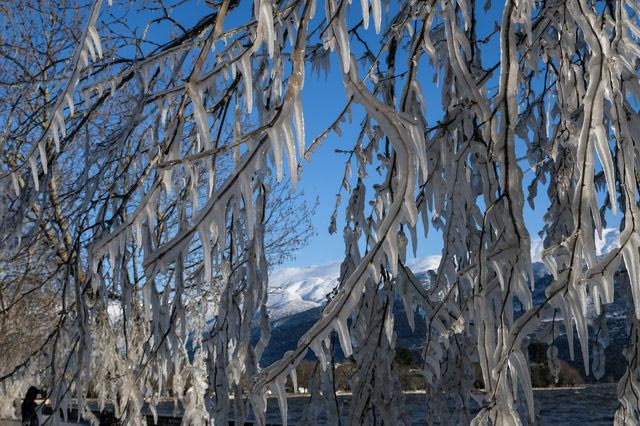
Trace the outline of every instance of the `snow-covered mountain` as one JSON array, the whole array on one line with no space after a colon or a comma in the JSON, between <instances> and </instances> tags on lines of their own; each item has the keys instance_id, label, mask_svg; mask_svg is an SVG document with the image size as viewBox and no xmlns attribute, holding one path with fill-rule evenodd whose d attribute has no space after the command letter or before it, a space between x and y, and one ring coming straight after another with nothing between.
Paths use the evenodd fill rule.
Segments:
<instances>
[{"instance_id":1,"label":"snow-covered mountain","mask_svg":"<svg viewBox=\"0 0 640 426\"><path fill-rule=\"evenodd\" d=\"M283 268L273 271L270 275L270 284L269 306L272 322L272 337L260 363L266 366L281 357L285 352L294 348L299 338L320 318L328 295L338 284L340 262L296 268ZM614 304L607 306L606 310L611 338L611 343L606 349L607 358L606 377L610 380L618 377L623 373L624 360L622 356L622 350L626 344L627 334L624 318L629 307L625 296L619 293L620 283L617 284ZM412 331L408 324L402 303L397 303L394 310L396 316L394 327L400 346L416 349L422 344L426 331L424 322L416 321L416 330ZM540 304L545 298L544 289L554 280L545 266L541 261L542 243L540 239L533 239L532 244L532 254L535 289L533 294L534 304ZM603 229L602 239L596 239L596 249L599 256L618 246L619 232L614 228ZM436 270L440 261L441 256L430 256L407 262L419 279L429 270ZM569 355L566 336L560 336L557 343L563 360L569 360ZM581 352L577 350L575 360L570 363L578 369L582 368ZM588 319L590 323L595 315L590 299L588 305L589 312ZM253 337L256 341L260 332L256 326ZM573 339L578 344L577 335Z\"/></svg>"},{"instance_id":2,"label":"snow-covered mountain","mask_svg":"<svg viewBox=\"0 0 640 426\"><path fill-rule=\"evenodd\" d=\"M293 267L277 269L270 273L269 282L270 291L268 306L270 310L270 317L275 320L319 307L324 306L328 294L337 286L340 270L340 261L323 265L315 265L295 268ZM616 228L605 228L602 234L602 239L596 238L597 255L603 255L618 245L619 233ZM411 260L407 263L415 274L420 274L430 270L436 270L441 258L438 254ZM535 238L532 242L532 261L540 262L543 248L541 238ZM549 273L542 264L534 264L534 271L537 280Z\"/></svg>"},{"instance_id":3,"label":"snow-covered mountain","mask_svg":"<svg viewBox=\"0 0 640 426\"><path fill-rule=\"evenodd\" d=\"M619 230L614 227L602 229L602 238L600 238L596 235L595 241L596 249L596 254L599 256L607 253L618 246L619 242ZM543 244L542 240L538 237L532 239L531 244L531 254L533 262L540 262L542 258Z\"/></svg>"},{"instance_id":4,"label":"snow-covered mountain","mask_svg":"<svg viewBox=\"0 0 640 426\"><path fill-rule=\"evenodd\" d=\"M337 286L340 272L340 261L323 265L315 265L297 268L282 268L274 271L270 274L269 281L270 292L268 305L270 312L270 317L274 320L323 306L327 299L327 295ZM429 256L427 257L413 260L408 263L414 273L421 273L438 267L440 256Z\"/></svg>"},{"instance_id":5,"label":"snow-covered mountain","mask_svg":"<svg viewBox=\"0 0 640 426\"><path fill-rule=\"evenodd\" d=\"M297 268L284 268L271 272L269 278L269 298L268 305L271 319L276 319L291 315L321 306L326 302L326 296L337 286L340 268L340 262L323 265L315 265Z\"/></svg>"}]
</instances>

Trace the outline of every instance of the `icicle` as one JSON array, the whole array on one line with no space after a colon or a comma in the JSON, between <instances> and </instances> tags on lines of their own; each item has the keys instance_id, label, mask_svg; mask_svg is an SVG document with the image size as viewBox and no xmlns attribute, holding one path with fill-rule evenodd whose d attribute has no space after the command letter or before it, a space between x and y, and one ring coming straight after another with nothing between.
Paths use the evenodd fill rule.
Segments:
<instances>
[{"instance_id":1,"label":"icicle","mask_svg":"<svg viewBox=\"0 0 640 426\"><path fill-rule=\"evenodd\" d=\"M88 31L88 33L95 48L98 58L101 58L103 54L100 39L95 27L91 26L89 26Z\"/></svg>"},{"instance_id":2,"label":"icicle","mask_svg":"<svg viewBox=\"0 0 640 426\"><path fill-rule=\"evenodd\" d=\"M211 244L209 239L209 235L205 225L201 225L198 229L203 250L204 274L204 283L206 284L210 283L212 270L211 255Z\"/></svg>"},{"instance_id":3,"label":"icicle","mask_svg":"<svg viewBox=\"0 0 640 426\"><path fill-rule=\"evenodd\" d=\"M334 328L336 329L344 355L347 357L351 356L353 352L352 347L351 340L346 320L339 317L334 320Z\"/></svg>"},{"instance_id":4,"label":"icicle","mask_svg":"<svg viewBox=\"0 0 640 426\"><path fill-rule=\"evenodd\" d=\"M389 232L386 236L384 243L384 247L392 274L397 276L398 266L398 248L396 238L397 240L397 234L393 232Z\"/></svg>"},{"instance_id":5,"label":"icicle","mask_svg":"<svg viewBox=\"0 0 640 426\"><path fill-rule=\"evenodd\" d=\"M609 147L609 140L606 135L606 132L602 123L598 121L598 125L594 128L595 138L595 145L598 156L602 164L605 173L613 216L617 216L617 205L615 185L614 166Z\"/></svg>"},{"instance_id":6,"label":"icicle","mask_svg":"<svg viewBox=\"0 0 640 426\"><path fill-rule=\"evenodd\" d=\"M394 319L392 309L388 307L386 313L384 322L384 326L385 332L389 345L393 347L394 345L394 338L393 334L394 330Z\"/></svg>"},{"instance_id":7,"label":"icicle","mask_svg":"<svg viewBox=\"0 0 640 426\"><path fill-rule=\"evenodd\" d=\"M207 167L208 189L208 195L209 199L213 195L215 188L216 177L215 170L213 163L209 160L207 163Z\"/></svg>"},{"instance_id":8,"label":"icicle","mask_svg":"<svg viewBox=\"0 0 640 426\"><path fill-rule=\"evenodd\" d=\"M323 348L321 344L317 341L313 341L310 345L310 347L318 359L322 368L323 371L326 371L327 361L327 359Z\"/></svg>"},{"instance_id":9,"label":"icicle","mask_svg":"<svg viewBox=\"0 0 640 426\"><path fill-rule=\"evenodd\" d=\"M346 22L344 14L344 6L337 13L339 14L338 18L333 20L333 29L340 52L340 57L342 64L342 69L345 74L349 72L351 59L350 54L350 50L348 34L346 28Z\"/></svg>"},{"instance_id":10,"label":"icicle","mask_svg":"<svg viewBox=\"0 0 640 426\"><path fill-rule=\"evenodd\" d=\"M189 97L191 98L193 107L193 112L201 142L207 150L211 148L210 134L208 124L208 117L203 105L200 90L194 83L189 83L188 86Z\"/></svg>"},{"instance_id":11,"label":"icicle","mask_svg":"<svg viewBox=\"0 0 640 426\"><path fill-rule=\"evenodd\" d=\"M82 61L84 67L88 67L89 63L88 59L87 50L83 48L80 53L80 57Z\"/></svg>"},{"instance_id":12,"label":"icicle","mask_svg":"<svg viewBox=\"0 0 640 426\"><path fill-rule=\"evenodd\" d=\"M66 128L63 116L61 110L57 109L59 110L56 110L54 115L55 119L57 122L57 127L63 137L66 137Z\"/></svg>"},{"instance_id":13,"label":"icicle","mask_svg":"<svg viewBox=\"0 0 640 426\"><path fill-rule=\"evenodd\" d=\"M60 153L60 142L56 123L52 122L50 126L50 130L53 137L54 142L57 154L58 153Z\"/></svg>"},{"instance_id":14,"label":"icicle","mask_svg":"<svg viewBox=\"0 0 640 426\"><path fill-rule=\"evenodd\" d=\"M86 48L86 50L88 50L91 57L92 62L95 62L97 59L96 52L94 46L90 40L89 38L86 38L84 44Z\"/></svg>"},{"instance_id":15,"label":"icicle","mask_svg":"<svg viewBox=\"0 0 640 426\"><path fill-rule=\"evenodd\" d=\"M43 169L44 174L47 174L48 170L47 159L45 145L43 140L39 140L41 141L38 144L38 146L41 162Z\"/></svg>"},{"instance_id":16,"label":"icicle","mask_svg":"<svg viewBox=\"0 0 640 426\"><path fill-rule=\"evenodd\" d=\"M146 222L142 227L142 246L144 253L144 258L150 258L152 255L153 248L151 239L150 224Z\"/></svg>"},{"instance_id":17,"label":"icicle","mask_svg":"<svg viewBox=\"0 0 640 426\"><path fill-rule=\"evenodd\" d=\"M160 124L163 129L166 125L166 120L167 116L168 108L164 106L164 104L161 100L157 102L158 111L160 112ZM112 89L112 93L114 93L113 91Z\"/></svg>"},{"instance_id":18,"label":"icicle","mask_svg":"<svg viewBox=\"0 0 640 426\"><path fill-rule=\"evenodd\" d=\"M407 319L407 320L412 331L416 330L415 329L415 322L414 313L415 309L413 305L413 294L409 289L408 276L404 269L401 269L402 274L397 277L397 290L401 298Z\"/></svg>"},{"instance_id":19,"label":"icicle","mask_svg":"<svg viewBox=\"0 0 640 426\"><path fill-rule=\"evenodd\" d=\"M624 262L627 269L630 280L631 291L635 312L636 318L640 320L640 260L638 239L640 239L637 234L632 234L629 241L624 246L622 250Z\"/></svg>"},{"instance_id":20,"label":"icicle","mask_svg":"<svg viewBox=\"0 0 640 426\"><path fill-rule=\"evenodd\" d=\"M245 88L245 102L248 114L252 112L253 104L253 82L251 68L251 50L241 56L240 61L240 69Z\"/></svg>"},{"instance_id":21,"label":"icicle","mask_svg":"<svg viewBox=\"0 0 640 426\"><path fill-rule=\"evenodd\" d=\"M150 321L151 317L151 291L150 286L153 284L150 282L146 282L143 286L143 294L144 316L146 322Z\"/></svg>"},{"instance_id":22,"label":"icicle","mask_svg":"<svg viewBox=\"0 0 640 426\"><path fill-rule=\"evenodd\" d=\"M381 22L381 4L380 0L371 0L372 13L373 15L374 23L376 34L380 34Z\"/></svg>"},{"instance_id":23,"label":"icicle","mask_svg":"<svg viewBox=\"0 0 640 426\"><path fill-rule=\"evenodd\" d=\"M247 232L249 239L253 239L255 223L255 218L254 213L255 209L253 200L251 184L248 175L243 173L239 178L239 183L240 189L242 196L244 205L246 210Z\"/></svg>"},{"instance_id":24,"label":"icicle","mask_svg":"<svg viewBox=\"0 0 640 426\"><path fill-rule=\"evenodd\" d=\"M39 182L37 166L33 155L32 154L29 158L30 167L31 167L32 176L34 183L34 187L36 192L39 191Z\"/></svg>"},{"instance_id":25,"label":"icicle","mask_svg":"<svg viewBox=\"0 0 640 426\"><path fill-rule=\"evenodd\" d=\"M273 57L275 41L275 35L273 19L273 13L271 4L270 0L260 0L260 15L258 19L258 26L264 29L266 34L267 42L267 48L269 57Z\"/></svg>"},{"instance_id":26,"label":"icicle","mask_svg":"<svg viewBox=\"0 0 640 426\"><path fill-rule=\"evenodd\" d=\"M117 246L116 242L111 242L108 247L109 257L109 262L112 270L115 275L116 266Z\"/></svg>"},{"instance_id":27,"label":"icicle","mask_svg":"<svg viewBox=\"0 0 640 426\"><path fill-rule=\"evenodd\" d=\"M406 251L408 243L408 238L407 240L406 236L402 230L399 230L397 236L397 243L398 257L400 261L402 264L406 263Z\"/></svg>"},{"instance_id":28,"label":"icicle","mask_svg":"<svg viewBox=\"0 0 640 426\"><path fill-rule=\"evenodd\" d=\"M66 93L65 95L65 99L67 102L69 110L69 116L72 117L73 117L75 110L74 102L71 94L70 93Z\"/></svg>"},{"instance_id":29,"label":"icicle","mask_svg":"<svg viewBox=\"0 0 640 426\"><path fill-rule=\"evenodd\" d=\"M292 381L293 391L294 393L298 393L298 387L297 372L295 368L292 368L290 372L291 379Z\"/></svg>"},{"instance_id":30,"label":"icicle","mask_svg":"<svg viewBox=\"0 0 640 426\"><path fill-rule=\"evenodd\" d=\"M162 182L165 189L166 194L168 195L171 193L172 187L172 171L169 167L162 172Z\"/></svg>"},{"instance_id":31,"label":"icicle","mask_svg":"<svg viewBox=\"0 0 640 426\"><path fill-rule=\"evenodd\" d=\"M14 172L11 173L11 178L12 182L16 197L19 197L20 195L20 186L17 174Z\"/></svg>"},{"instance_id":32,"label":"icicle","mask_svg":"<svg viewBox=\"0 0 640 426\"><path fill-rule=\"evenodd\" d=\"M369 21L369 0L361 0L362 13L363 17L363 25L365 30L368 29Z\"/></svg>"},{"instance_id":33,"label":"icicle","mask_svg":"<svg viewBox=\"0 0 640 426\"><path fill-rule=\"evenodd\" d=\"M267 128L267 133L271 142L272 153L273 155L273 160L276 170L276 178L278 182L282 181L283 174L282 167L282 147L280 139L280 132L275 127Z\"/></svg>"},{"instance_id":34,"label":"icicle","mask_svg":"<svg viewBox=\"0 0 640 426\"><path fill-rule=\"evenodd\" d=\"M558 271L554 260L552 256L548 254L543 251L542 258L542 260L545 265L554 278L554 280L558 280Z\"/></svg>"},{"instance_id":35,"label":"icicle","mask_svg":"<svg viewBox=\"0 0 640 426\"><path fill-rule=\"evenodd\" d=\"M290 121L285 121L282 126L282 133L284 137L284 146L287 153L287 157L292 188L295 191L298 176L297 169L296 155L296 151L292 128Z\"/></svg>"},{"instance_id":36,"label":"icicle","mask_svg":"<svg viewBox=\"0 0 640 426\"><path fill-rule=\"evenodd\" d=\"M303 154L305 150L305 138L304 117L302 108L302 104L300 94L298 93L293 103L293 112L294 122L296 130L296 134L298 145L298 151Z\"/></svg>"},{"instance_id":37,"label":"icicle","mask_svg":"<svg viewBox=\"0 0 640 426\"><path fill-rule=\"evenodd\" d=\"M136 246L138 247L142 247L142 220L140 216L137 216L133 223L133 228L135 235Z\"/></svg>"},{"instance_id":38,"label":"icicle","mask_svg":"<svg viewBox=\"0 0 640 426\"><path fill-rule=\"evenodd\" d=\"M283 426L287 426L287 417L288 419L287 410L287 402L285 388L285 384L286 376L282 376L277 378L274 382L273 386L277 397L283 423Z\"/></svg>"}]
</instances>

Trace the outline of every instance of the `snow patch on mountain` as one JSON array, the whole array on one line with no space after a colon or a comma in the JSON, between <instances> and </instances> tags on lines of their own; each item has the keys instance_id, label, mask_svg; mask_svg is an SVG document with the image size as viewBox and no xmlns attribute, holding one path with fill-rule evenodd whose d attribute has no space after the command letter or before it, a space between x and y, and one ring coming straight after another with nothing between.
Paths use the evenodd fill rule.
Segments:
<instances>
[{"instance_id":1,"label":"snow patch on mountain","mask_svg":"<svg viewBox=\"0 0 640 426\"><path fill-rule=\"evenodd\" d=\"M620 234L618 228L605 228L602 232L602 240L596 234L596 241L595 239L597 255L602 255L606 254L612 250L619 247Z\"/></svg>"},{"instance_id":2,"label":"snow patch on mountain","mask_svg":"<svg viewBox=\"0 0 640 426\"><path fill-rule=\"evenodd\" d=\"M292 267L276 269L270 273L269 280L270 292L268 306L271 319L278 319L324 305L327 299L327 295L337 286L340 272L340 261L323 265L314 265L303 267ZM595 238L597 256L605 254L619 245L619 233L618 228L603 228L602 238ZM410 260L407 263L414 273L418 274L431 270L437 271L441 258L438 254ZM541 238L534 238L530 244L535 277L540 278L549 274L544 265L540 263L543 250L543 244Z\"/></svg>"},{"instance_id":3,"label":"snow patch on mountain","mask_svg":"<svg viewBox=\"0 0 640 426\"><path fill-rule=\"evenodd\" d=\"M269 300L268 304L271 319L276 319L287 316L323 305L326 301L326 297L337 285L340 272L340 262L323 265L314 265L303 267L293 267L277 269L270 273L269 280Z\"/></svg>"},{"instance_id":4,"label":"snow patch on mountain","mask_svg":"<svg viewBox=\"0 0 640 426\"><path fill-rule=\"evenodd\" d=\"M278 319L324 305L327 299L327 295L337 286L340 273L340 262L330 263L330 264L301 267L293 267L277 269L270 273L269 280L269 300L268 305L271 319ZM424 272L430 269L437 269L441 256L434 255L409 261L408 264L414 273Z\"/></svg>"},{"instance_id":5,"label":"snow patch on mountain","mask_svg":"<svg viewBox=\"0 0 640 426\"><path fill-rule=\"evenodd\" d=\"M410 260L407 264L414 273L425 272L429 270L437 271L439 265L441 260L441 255L433 255L423 258Z\"/></svg>"},{"instance_id":6,"label":"snow patch on mountain","mask_svg":"<svg viewBox=\"0 0 640 426\"><path fill-rule=\"evenodd\" d=\"M619 230L614 227L602 229L602 239L597 235L595 236L596 254L599 256L606 254L613 249L619 247ZM531 254L533 262L542 262L542 253L544 249L542 240L538 237L531 240Z\"/></svg>"}]
</instances>

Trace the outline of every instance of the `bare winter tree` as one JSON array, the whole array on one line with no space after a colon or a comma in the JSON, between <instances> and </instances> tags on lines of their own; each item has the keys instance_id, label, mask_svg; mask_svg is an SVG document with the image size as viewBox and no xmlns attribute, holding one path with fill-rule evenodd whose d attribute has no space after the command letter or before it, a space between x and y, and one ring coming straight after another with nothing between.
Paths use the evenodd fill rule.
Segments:
<instances>
[{"instance_id":1,"label":"bare winter tree","mask_svg":"<svg viewBox=\"0 0 640 426\"><path fill-rule=\"evenodd\" d=\"M633 301L626 372L619 385L616 424L637 424L639 416L640 220L637 161L640 6L634 1L507 1L496 5L468 0L362 2L301 0L206 1L196 22L181 18L180 8L195 3L184 0L61 2L3 2L2 68L0 198L2 256L11 271L32 260L24 252L36 242L59 258L55 268L45 262L24 281L36 286L49 274L55 277L60 307L57 321L42 350L53 404L64 408L74 396L81 411L90 388L104 401L114 401L117 416L132 424L140 423L143 401L154 407L167 388L185 404L184 423L226 423L232 410L238 423L251 412L262 425L268 389L277 394L284 422L287 417L285 384L310 349L319 359L308 415L322 410L335 420L340 414L324 368L333 363L332 336L336 335L344 353L356 361L350 424L406 423L394 369L393 294L399 294L411 322L424 319L428 325L423 359L429 421L507 425L536 420L525 345L534 334L555 335L556 321L563 323L573 355L575 326L586 370L601 374L604 364L602 347L588 345L587 298L601 315L603 305L613 303L615 274L623 265L630 280L622 282ZM344 219L345 254L339 286L320 319L280 361L261 369L258 363L270 336L266 309L269 245L268 202L274 183L287 177L295 188L304 160L351 113L361 114L360 130L346 163L341 195L348 199ZM309 67L326 72L334 56L345 88L345 106L331 126L308 144L301 101ZM419 245L418 230L442 233L444 256L430 285L419 282L406 264L407 248ZM541 303L533 303L530 235L537 231L544 237L544 260L554 279ZM620 224L620 245L603 257L596 257L595 239L608 219ZM533 207L540 188L548 197L543 229L530 229L524 218L525 200ZM448 399L468 408L472 398L481 404L474 418L467 408L449 413ZM474 389L474 361L480 364L484 389ZM260 339L252 344L250 328L256 317L261 325ZM109 308L119 310L119 329L110 328ZM440 95L422 90L435 80ZM514 300L524 307L524 314L515 316ZM189 338L196 350L191 358L186 349ZM553 365L558 352L550 347L549 357ZM42 31L36 38L24 28ZM337 231L336 213L329 229ZM425 317L413 317L418 306Z\"/></svg>"},{"instance_id":2,"label":"bare winter tree","mask_svg":"<svg viewBox=\"0 0 640 426\"><path fill-rule=\"evenodd\" d=\"M138 356L153 332L164 334L167 330L149 328L149 311L143 312L142 303L152 296L175 302L174 312L164 325L173 329L180 319L181 341L173 341L173 349L181 347L181 353L172 357L187 356L185 345L192 332L208 330L207 321L215 314L224 283L221 268L212 272L210 283L202 285L204 249L199 242L185 254L185 284L178 294L171 284L160 281L158 291L150 294L145 289L139 247L129 246L122 262L131 261L131 270L119 277L128 284L113 280L113 269L108 269L105 287L77 286L74 281L90 283L86 270L78 269L79 256L86 256L89 240L120 224L104 214L111 208L123 219L140 201L140 197L125 165L115 159L121 156L135 170L138 164L124 158L128 154L115 151L105 137L114 138L119 119L131 115L131 120L150 121L154 118L141 110L131 114L135 97L126 86L117 94L97 98L95 108L86 114L70 114L66 119L78 126L67 136L46 138L53 124L46 121L52 100L49 94L57 86L70 84L64 74L73 35L83 31L80 13L87 10L97 15L100 5L67 1L28 4L21 2L3 5L2 13L10 22L2 44L5 73L3 116L3 147L14 146L4 151L6 163L15 165L29 156L23 152L30 137L39 138L38 152L48 172L35 170L38 186L26 190L24 177L15 175L20 197L2 199L3 245L0 267L1 346L0 375L9 403L24 391L31 381L50 383L57 404L72 396L72 390L63 387L79 379L67 370L77 362L79 346L86 344L82 351L87 386L83 391L111 399L123 384L123 372L143 362ZM311 212L301 193L292 191L288 182L266 177L262 182L263 202L264 252L260 254L269 268L291 258L313 233L310 222ZM176 232L180 224L175 203L168 201L149 213L169 232ZM223 181L232 172L234 159L230 149L220 149L213 158L215 172ZM103 47L117 50L138 39L133 35L113 37L92 47L91 56ZM246 267L247 258L239 248L226 263L231 274ZM221 145L231 144L232 125L225 125L216 130ZM79 342L75 321L87 313L91 316L81 330L85 342ZM176 395L183 395L183 384L175 380L167 386ZM192 169L194 182L204 182L207 175L197 168ZM74 85L90 85L93 75L80 75ZM197 203L204 186L192 183L194 189L190 194ZM228 228L242 224L243 219L231 214L227 221ZM76 143L63 152L57 150L61 140ZM4 405L1 417L11 416L13 407ZM92 94L85 90L86 98L77 105L90 101ZM115 17L107 26L114 27L119 18ZM128 407L128 395L124 395L124 407ZM159 168L173 167L169 161ZM34 34L33 29L40 27L41 33ZM235 241L227 241L229 251ZM182 375L169 371L169 375L177 377ZM157 366L143 366L149 371Z\"/></svg>"}]
</instances>

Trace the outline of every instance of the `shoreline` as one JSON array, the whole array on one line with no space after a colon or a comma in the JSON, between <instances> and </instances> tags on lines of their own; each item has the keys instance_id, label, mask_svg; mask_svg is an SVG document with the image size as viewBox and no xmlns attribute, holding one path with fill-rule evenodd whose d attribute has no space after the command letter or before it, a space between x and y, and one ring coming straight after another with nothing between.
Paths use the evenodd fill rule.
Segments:
<instances>
[{"instance_id":1,"label":"shoreline","mask_svg":"<svg viewBox=\"0 0 640 426\"><path fill-rule=\"evenodd\" d=\"M589 388L609 388L616 387L618 383L613 382L609 383L589 383L572 386L542 387L532 387L533 391L554 391L583 390ZM415 395L426 394L426 390L403 390L402 393L406 395ZM287 393L287 398L297 398L310 396L310 393ZM336 392L336 396L351 396L352 392L341 391ZM277 398L276 394L268 394L266 398Z\"/></svg>"}]
</instances>

